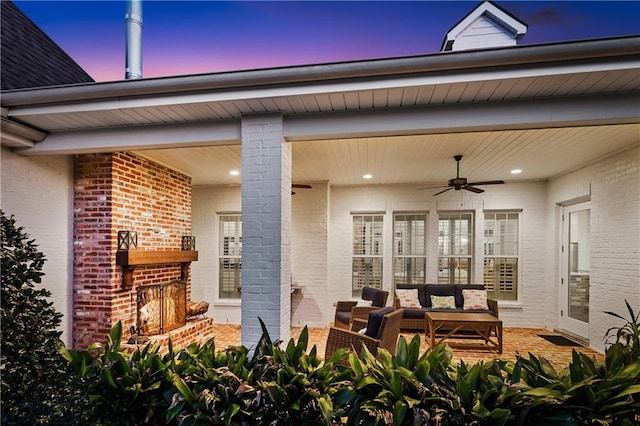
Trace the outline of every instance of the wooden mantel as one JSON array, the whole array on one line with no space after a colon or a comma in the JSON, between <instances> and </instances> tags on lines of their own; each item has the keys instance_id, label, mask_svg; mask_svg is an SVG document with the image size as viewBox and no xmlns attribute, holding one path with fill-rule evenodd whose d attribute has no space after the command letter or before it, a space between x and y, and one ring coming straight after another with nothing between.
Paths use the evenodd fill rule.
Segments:
<instances>
[{"instance_id":1,"label":"wooden mantel","mask_svg":"<svg viewBox=\"0 0 640 426\"><path fill-rule=\"evenodd\" d=\"M145 265L181 263L181 279L184 280L187 275L187 269L190 263L198 260L198 252L193 250L168 250L163 251L143 250L118 250L116 253L116 265L123 266L123 288L131 288L133 284L133 273L138 265Z\"/></svg>"}]
</instances>

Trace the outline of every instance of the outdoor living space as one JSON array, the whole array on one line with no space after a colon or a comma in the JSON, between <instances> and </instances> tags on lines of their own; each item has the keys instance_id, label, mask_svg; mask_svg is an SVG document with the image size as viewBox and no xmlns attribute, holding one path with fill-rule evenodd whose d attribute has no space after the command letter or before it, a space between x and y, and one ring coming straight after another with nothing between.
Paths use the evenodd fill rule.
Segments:
<instances>
[{"instance_id":1,"label":"outdoor living space","mask_svg":"<svg viewBox=\"0 0 640 426\"><path fill-rule=\"evenodd\" d=\"M571 361L573 349L602 361L605 355L580 345L577 341L575 346L565 346L552 343L538 335L559 335L549 330L529 328L507 327L503 329L503 351L501 355L491 351L453 349L454 362L461 361L472 363L501 359L515 361L518 355L528 358L530 352L537 357L546 358L556 369L560 370L567 367ZM212 327L217 350L222 350L230 346L241 345L241 340L240 336L241 330L239 325L227 324L216 324ZM329 328L309 327L309 351L314 344L318 354L324 354ZM409 341L417 334L421 337L421 352L430 349L424 333L415 333L403 332L399 335ZM297 340L303 327L292 327L291 332L292 339Z\"/></svg>"},{"instance_id":2,"label":"outdoor living space","mask_svg":"<svg viewBox=\"0 0 640 426\"><path fill-rule=\"evenodd\" d=\"M106 339L112 325L122 321L124 342L154 335L147 325L165 317L165 303L185 342L215 335L220 324L235 324L237 342L252 348L260 337L259 315L274 339L289 340L292 326L325 330L333 321L337 301L357 302L365 285L393 293L404 284L480 285L497 304L504 332L503 358L515 353L511 329L559 330L581 336L591 350L604 353L603 335L617 323L606 312L624 313L625 301L639 305L638 263L640 126L637 112L639 37L503 48L492 44L473 52L455 51L401 58L201 75L3 91L3 123L15 124L2 147L2 210L19 218L49 259L42 283L65 318L61 328L64 343L77 349ZM198 329L184 312L191 303L207 307ZM137 245L127 254L118 245L119 234L137 235ZM166 301L159 291L178 281L175 297ZM183 237L198 244L184 250ZM159 294L149 302L146 293Z\"/></svg>"}]
</instances>

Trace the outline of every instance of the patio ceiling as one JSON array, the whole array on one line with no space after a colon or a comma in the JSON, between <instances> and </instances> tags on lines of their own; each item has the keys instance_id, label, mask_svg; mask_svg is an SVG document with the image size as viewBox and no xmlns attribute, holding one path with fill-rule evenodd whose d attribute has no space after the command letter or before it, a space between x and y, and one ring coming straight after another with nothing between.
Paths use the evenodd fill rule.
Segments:
<instances>
[{"instance_id":1,"label":"patio ceiling","mask_svg":"<svg viewBox=\"0 0 640 426\"><path fill-rule=\"evenodd\" d=\"M640 143L640 37L552 44L357 62L68 86L3 93L2 105L5 118L48 134L47 138L22 152L27 156L129 150L192 176L194 185L238 185L241 178L229 176L230 169L241 169L240 122L244 115L274 113L284 115L285 138L293 144L293 181L298 182L330 181L333 185L384 184L442 184L455 175L454 154L462 154L461 175L472 180L547 180ZM515 167L524 170L516 178L508 172ZM362 180L363 173L371 173L374 179Z\"/></svg>"},{"instance_id":2,"label":"patio ceiling","mask_svg":"<svg viewBox=\"0 0 640 426\"><path fill-rule=\"evenodd\" d=\"M460 153L464 156L460 166L461 175L475 181L482 181L499 179L509 182L528 180L546 180L586 165L606 156L638 144L640 136L640 124L628 124L550 129L514 130L442 134L340 139L299 142L293 142L293 182L310 182L329 181L333 185L396 184L443 184L455 176L456 168L453 156ZM241 148L238 144L225 146L185 148L139 151L138 154L191 176L194 185L239 185L242 177L229 175L229 170L241 170ZM516 168L523 169L521 175L512 175L510 171ZM362 176L370 172L374 178L365 181Z\"/></svg>"}]
</instances>

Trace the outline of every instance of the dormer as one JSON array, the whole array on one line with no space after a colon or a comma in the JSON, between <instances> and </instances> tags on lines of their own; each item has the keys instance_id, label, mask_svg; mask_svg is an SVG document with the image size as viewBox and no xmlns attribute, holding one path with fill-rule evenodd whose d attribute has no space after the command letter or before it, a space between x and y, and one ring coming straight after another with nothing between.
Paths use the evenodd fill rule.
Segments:
<instances>
[{"instance_id":1,"label":"dormer","mask_svg":"<svg viewBox=\"0 0 640 426\"><path fill-rule=\"evenodd\" d=\"M528 26L520 20L490 1L484 1L447 32L440 51L453 51L488 48L514 46L526 33Z\"/></svg>"}]
</instances>

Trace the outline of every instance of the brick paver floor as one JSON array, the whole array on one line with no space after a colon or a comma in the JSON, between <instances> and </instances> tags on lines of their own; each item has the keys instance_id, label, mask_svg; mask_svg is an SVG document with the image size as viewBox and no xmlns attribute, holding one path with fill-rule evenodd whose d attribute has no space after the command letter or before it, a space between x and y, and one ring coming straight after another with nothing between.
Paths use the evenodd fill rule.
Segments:
<instances>
[{"instance_id":1,"label":"brick paver floor","mask_svg":"<svg viewBox=\"0 0 640 426\"><path fill-rule=\"evenodd\" d=\"M472 363L482 360L487 361L496 358L515 361L517 353L528 359L528 354L532 353L538 357L543 357L550 361L557 369L562 369L567 367L571 361L573 349L593 357L601 361L605 356L586 347L557 346L538 336L538 334L555 334L548 330L523 328L503 328L503 354L486 351L478 351L463 349L454 349L454 359ZM241 341L240 334L240 326L225 324L216 324L214 331L216 348L221 349L234 345L239 345ZM318 354L324 355L326 341L328 333L328 328L309 328L309 337L310 345L316 345ZM421 333L422 350L427 350L428 346L424 333ZM294 327L291 334L293 338L297 339L302 328ZM408 341L415 335L409 332L402 334Z\"/></svg>"}]
</instances>

